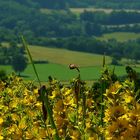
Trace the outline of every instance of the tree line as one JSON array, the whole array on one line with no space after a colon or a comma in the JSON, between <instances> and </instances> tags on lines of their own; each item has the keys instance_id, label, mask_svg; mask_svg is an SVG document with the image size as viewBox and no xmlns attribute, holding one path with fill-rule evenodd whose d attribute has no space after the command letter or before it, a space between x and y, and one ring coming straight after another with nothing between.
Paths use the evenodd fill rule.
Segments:
<instances>
[{"instance_id":1,"label":"tree line","mask_svg":"<svg viewBox=\"0 0 140 140\"><path fill-rule=\"evenodd\" d=\"M43 47L50 46L56 48L64 48L69 50L87 52L92 53L101 54L103 55L104 53L112 57L115 64L119 64L119 61L123 58L134 60L137 62L140 60L139 49L140 51L140 39L135 40L131 41L123 42L119 42L114 39L111 39L107 41L100 41L93 37L70 37L68 38L64 38L50 39L50 38L46 40L47 39L41 40L36 42L36 45L40 45L45 46ZM21 45L20 47L16 44L10 43L9 47L4 47L6 46L1 45L0 50L0 64L7 65L17 65L15 64L20 62L16 62L17 59L17 61L21 60L21 66L23 61L22 62L23 58L27 64L27 60L26 60L24 48Z\"/></svg>"},{"instance_id":2,"label":"tree line","mask_svg":"<svg viewBox=\"0 0 140 140\"><path fill-rule=\"evenodd\" d=\"M37 1L33 0L14 0L14 1L27 5L27 6L42 7L53 9L65 9L69 7L92 7L90 6L96 7L119 9L124 9L122 8L129 9L140 9L140 2L137 0L107 0L109 1L103 0L98 1L100 0L41 0Z\"/></svg>"},{"instance_id":3,"label":"tree line","mask_svg":"<svg viewBox=\"0 0 140 140\"><path fill-rule=\"evenodd\" d=\"M11 65L15 72L18 72L20 76L20 72L25 71L23 70L27 67L28 61L28 60L25 54L25 50L24 47L20 46L19 46L14 42L10 42L9 45L5 46L5 45L0 44L0 65Z\"/></svg>"},{"instance_id":4,"label":"tree line","mask_svg":"<svg viewBox=\"0 0 140 140\"><path fill-rule=\"evenodd\" d=\"M138 60L140 60L138 51L140 44L140 40L126 42L122 43L115 41L117 40L102 41L96 40L93 36L99 36L103 34L118 31L128 31L140 33L140 26L139 21L140 17L140 13L134 12L118 11L120 12L114 11L109 14L102 12L93 12L85 11L78 16L70 11L68 8L60 12L58 11L53 11L49 13L43 13L39 10L42 6L38 6L37 2L26 0L25 1L21 0L13 0L15 1L10 0L4 1L6 0L1 0L0 3L0 42L6 41L8 42L15 41L16 43L20 43L18 38L21 34L25 36L27 41L31 44L47 46L62 48L67 48L65 49L87 52L95 53L100 54L104 54L105 51L107 55L111 55L115 58L118 59L123 57ZM22 50L21 48L17 51L13 50L17 47L4 48L6 47L0 47L2 54L1 52L0 64L12 64L10 51L14 53ZM42 4L47 1L41 0ZM132 23L134 25L128 25Z\"/></svg>"},{"instance_id":5,"label":"tree line","mask_svg":"<svg viewBox=\"0 0 140 140\"><path fill-rule=\"evenodd\" d=\"M114 11L112 13L108 14L107 14L103 12L93 12L85 11L78 16L70 11L69 9L61 11L62 12L56 11L55 11L48 13L43 13L41 12L39 7L34 6L34 7L26 6L29 5L33 5L30 3L26 3L22 0L17 1L19 2L9 0L7 1L1 0L3 1L0 1L0 36L0 41L6 41L17 40L17 36L21 34L25 35L26 37L30 42L35 39L40 38L51 37L56 38L60 37L81 36L99 36L105 33L108 33L118 31L123 31L136 32L140 33L140 26L139 22L140 17L140 13L134 12L130 12L122 11L118 12ZM129 25L129 24L133 24L134 25ZM123 25L124 26L119 26L119 25Z\"/></svg>"},{"instance_id":6,"label":"tree line","mask_svg":"<svg viewBox=\"0 0 140 140\"><path fill-rule=\"evenodd\" d=\"M54 39L50 39L46 40L46 39L38 41L38 45L46 46L50 46L56 48L54 47L60 48L64 48L70 50L87 52L91 53L102 54L103 56L104 52L106 55L112 56L112 57L117 60L121 60L122 58L133 59L131 60L136 60L136 63L139 59L140 61L139 49L140 51L140 39L134 40L130 40L126 42L118 42L117 40L113 39L111 39L107 41L101 41L93 37L78 37L74 36L76 37L62 38Z\"/></svg>"}]
</instances>

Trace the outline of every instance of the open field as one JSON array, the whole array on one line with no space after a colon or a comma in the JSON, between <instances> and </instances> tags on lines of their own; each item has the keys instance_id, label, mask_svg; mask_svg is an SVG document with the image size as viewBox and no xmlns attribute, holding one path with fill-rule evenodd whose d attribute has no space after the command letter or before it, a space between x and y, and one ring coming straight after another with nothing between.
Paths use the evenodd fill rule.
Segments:
<instances>
[{"instance_id":1,"label":"open field","mask_svg":"<svg viewBox=\"0 0 140 140\"><path fill-rule=\"evenodd\" d=\"M50 62L51 63L59 64L64 65L68 65L72 63L76 64L81 67L90 66L98 66L102 65L103 57L102 55L93 54L89 53L79 52L67 50L65 49L51 48L36 46L30 46L29 48L34 60L46 60ZM111 57L106 56L106 64L109 64L111 61Z\"/></svg>"},{"instance_id":2,"label":"open field","mask_svg":"<svg viewBox=\"0 0 140 140\"><path fill-rule=\"evenodd\" d=\"M116 32L112 33L104 34L103 36L99 37L97 37L97 39L102 40L106 40L114 38L115 39L118 41L122 42L130 40L134 40L140 38L140 33L136 33L124 32Z\"/></svg>"},{"instance_id":3,"label":"open field","mask_svg":"<svg viewBox=\"0 0 140 140\"><path fill-rule=\"evenodd\" d=\"M86 10L86 11L97 12L106 12L104 13L109 14L113 11L114 11L118 12L122 10L122 9L111 9L107 8L109 9L105 8L107 9L103 8L98 8L90 7L88 8L70 8L69 10L73 13L78 16ZM45 14L49 14L53 12L58 12L62 14L64 14L68 11L62 10L53 10L45 8L43 8L39 10L41 11L41 12ZM123 11L130 12L139 12L140 14L140 10L125 9L124 8Z\"/></svg>"},{"instance_id":4,"label":"open field","mask_svg":"<svg viewBox=\"0 0 140 140\"><path fill-rule=\"evenodd\" d=\"M70 70L68 67L69 64L73 63L80 67L82 79L87 80L97 79L99 76L100 75L103 58L103 56L101 55L93 54L89 53L79 52L62 49L55 48L51 48L36 46L30 46L29 44L29 49L33 58L33 60L45 60L49 62L48 64L36 64L37 71L42 82L43 81L47 81L49 75L56 78L60 80L69 80L77 76L78 72L74 70ZM21 74L27 79L31 79L32 80L36 79L36 77L33 70L32 65L28 65L27 69ZM3 69L7 71L7 73L11 73L13 71L11 67L9 66L0 66L0 69ZM111 57L106 56L106 64L110 64L111 60Z\"/></svg>"},{"instance_id":5,"label":"open field","mask_svg":"<svg viewBox=\"0 0 140 140\"><path fill-rule=\"evenodd\" d=\"M86 11L97 12L97 11L101 12L99 11L104 12L108 14L112 12L113 11L121 11L122 9L108 9L106 8L107 9L103 8L96 8L92 7L90 8L70 8L70 11L76 14L80 14L86 10ZM128 9L124 9L123 10L127 12L140 12L140 10L132 10Z\"/></svg>"},{"instance_id":6,"label":"open field","mask_svg":"<svg viewBox=\"0 0 140 140\"><path fill-rule=\"evenodd\" d=\"M42 81L46 81L48 80L48 76L51 76L59 80L65 81L70 80L77 76L78 74L78 72L74 70L70 70L67 66L56 64L37 64L35 65L38 73L41 80ZM81 75L82 79L87 80L97 79L99 76L101 71L99 70L101 70L99 66L95 66L97 67L85 67L80 69L81 71ZM27 69L22 73L20 74L22 75L27 79L37 80L36 79L36 77L33 70L32 65L28 65ZM11 67L9 66L0 66L0 69L3 69L7 71L7 73L11 73L13 71Z\"/></svg>"},{"instance_id":7,"label":"open field","mask_svg":"<svg viewBox=\"0 0 140 140\"><path fill-rule=\"evenodd\" d=\"M64 14L68 12L65 10L53 10L55 9L51 10L53 9L41 8L40 11L41 12L45 14L51 14L53 12L57 12L58 14L58 12L62 14Z\"/></svg>"},{"instance_id":8,"label":"open field","mask_svg":"<svg viewBox=\"0 0 140 140\"><path fill-rule=\"evenodd\" d=\"M29 48L34 60L46 60L50 62L47 64L35 64L38 73L41 81L45 82L48 80L48 76L51 76L59 80L63 81L67 81L72 79L75 77L77 77L78 73L76 70L70 70L68 67L69 64L72 63L76 64L80 67L80 71L81 77L83 80L90 81L98 79L100 77L102 69L102 65L103 57L102 55L98 55L87 53L71 51L63 49L51 48L36 46L30 46ZM34 80L36 80L36 77L33 70L32 65L29 64L25 71L22 73L21 74L25 79ZM126 74L125 71L125 67L123 66L116 66L115 71L115 73L119 76ZM4 66L0 65L0 69L6 70L7 74L12 73L13 71L11 66ZM106 59L106 64L111 68L109 69L113 69L113 66L109 66L110 61L111 63L111 58L107 56ZM139 72L140 72L140 69L138 68L135 69Z\"/></svg>"},{"instance_id":9,"label":"open field","mask_svg":"<svg viewBox=\"0 0 140 140\"><path fill-rule=\"evenodd\" d=\"M39 75L41 81L46 82L48 80L48 76L51 76L61 81L66 81L71 80L76 77L77 77L78 73L78 72L74 70L70 70L67 66L58 64L36 64L37 71ZM95 80L99 78L101 74L102 68L101 66L94 66L90 67L82 67L80 68L81 78L88 81ZM32 65L28 65L27 69L22 73L21 74L25 79L34 80L36 80L36 77L33 70ZM116 66L115 69L115 73L119 76L125 75L126 74L124 66ZM7 73L9 73L13 72L12 68L9 66L1 66L0 64L0 69L6 70ZM134 69L138 72L140 72L140 68L136 68ZM113 66L108 66L110 70L113 70Z\"/></svg>"}]
</instances>

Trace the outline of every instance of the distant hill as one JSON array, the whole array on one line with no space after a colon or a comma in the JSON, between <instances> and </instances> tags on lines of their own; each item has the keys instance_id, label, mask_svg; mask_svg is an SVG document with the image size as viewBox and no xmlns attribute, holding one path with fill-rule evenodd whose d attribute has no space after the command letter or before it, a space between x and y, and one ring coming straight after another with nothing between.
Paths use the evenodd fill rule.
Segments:
<instances>
[{"instance_id":1,"label":"distant hill","mask_svg":"<svg viewBox=\"0 0 140 140\"><path fill-rule=\"evenodd\" d=\"M131 32L140 33L140 13L134 10L126 10L121 10L121 9L107 13L103 11L84 11L78 14L71 12L70 7L78 7L74 9L78 9L80 7L88 7L85 9L92 7L109 7L113 9L116 8L139 8L140 1L136 0L131 1L125 0L107 0L109 1L101 0L0 0L0 42L13 42L21 43L19 38L22 34L26 39L29 44L34 45L48 46L53 47L86 52L101 54L105 52L110 55L114 53L119 53L119 57L125 55L126 57L130 55L124 53L128 51L120 49L119 50L120 46L126 46L130 48L129 52L132 52L131 46L139 46L139 40L136 40L136 42L131 42L125 45L120 44L115 40L110 40L106 42L98 40L95 37L103 35L107 33L120 32ZM134 53L138 52L137 47ZM41 10L48 10L44 12ZM139 53L137 56L140 57Z\"/></svg>"},{"instance_id":2,"label":"distant hill","mask_svg":"<svg viewBox=\"0 0 140 140\"><path fill-rule=\"evenodd\" d=\"M128 9L140 9L140 1L138 0L5 0L8 2L16 2L29 7L38 7L54 9L65 9L69 7L95 7L106 8L123 9L123 8ZM2 1L4 0L0 0Z\"/></svg>"},{"instance_id":3,"label":"distant hill","mask_svg":"<svg viewBox=\"0 0 140 140\"><path fill-rule=\"evenodd\" d=\"M17 41L17 37L21 34L25 35L31 43L35 44L39 41L33 40L35 38L44 41L44 38L49 37L57 38L58 37L83 36L98 36L109 32L120 31L139 32L140 28L139 24L135 26L135 24L139 23L140 15L139 13L126 13L123 11L111 13L108 15L103 12L96 13L86 12L81 13L78 18L75 13L72 13L69 9L69 7L90 7L92 6L97 7L101 6L102 7L123 8L123 6L129 8L131 5L131 8L138 8L140 1L132 0L134 1L126 0L107 0L109 1L101 0L44 0L0 0L0 41L8 41L13 39ZM117 25L126 24L134 24L132 28L132 26L123 27L111 26L109 25ZM52 9L52 12L48 13L42 13L40 9L48 9Z\"/></svg>"}]
</instances>

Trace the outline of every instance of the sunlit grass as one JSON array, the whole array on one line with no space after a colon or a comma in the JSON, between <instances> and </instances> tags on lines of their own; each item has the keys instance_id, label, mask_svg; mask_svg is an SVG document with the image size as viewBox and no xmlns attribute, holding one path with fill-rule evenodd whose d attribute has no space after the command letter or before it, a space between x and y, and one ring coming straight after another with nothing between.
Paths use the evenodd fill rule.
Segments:
<instances>
[{"instance_id":1,"label":"sunlit grass","mask_svg":"<svg viewBox=\"0 0 140 140\"><path fill-rule=\"evenodd\" d=\"M55 78L63 81L67 81L73 79L77 74L77 72L69 69L68 66L56 64L35 64L37 71L39 75L41 81L46 82L48 80L48 76L51 76ZM81 75L82 80L88 80L86 81L94 80L98 79L100 76L102 68L102 66L94 66L90 67L80 67ZM27 69L22 73L20 74L26 79L33 80L37 80L35 74L33 73L33 69L31 65L28 65ZM121 76L127 73L125 71L125 66L116 66L115 69L115 73L119 76ZM13 72L12 67L10 66L1 66L0 64L0 69L3 69L7 71L7 73L9 73ZM140 68L138 67L137 67L134 69L138 72L140 72ZM112 71L114 66L109 66L111 70L112 68Z\"/></svg>"},{"instance_id":2,"label":"sunlit grass","mask_svg":"<svg viewBox=\"0 0 140 140\"><path fill-rule=\"evenodd\" d=\"M95 54L80 52L72 51L64 49L50 48L46 47L34 46L30 46L29 49L32 55L34 60L46 60L50 62L50 63L54 63L63 65L67 65L71 63L77 64L77 65L81 67L82 65L82 67L91 66L98 66L102 65L103 55L99 55ZM111 57L107 56L106 57L106 64L112 63L111 62Z\"/></svg>"},{"instance_id":3,"label":"sunlit grass","mask_svg":"<svg viewBox=\"0 0 140 140\"><path fill-rule=\"evenodd\" d=\"M134 40L140 38L140 33L136 33L124 32L113 32L115 33L110 33L104 34L100 37L97 37L97 39L102 40L116 39L118 41L122 42L130 40Z\"/></svg>"},{"instance_id":4,"label":"sunlit grass","mask_svg":"<svg viewBox=\"0 0 140 140\"><path fill-rule=\"evenodd\" d=\"M105 8L100 8L91 7L87 8L70 8L70 11L78 15L79 14L83 13L86 9L86 11L97 12L104 12L108 14L109 14L113 11L114 11L118 12L122 10L122 9L117 9ZM130 9L132 10L128 9L124 9L123 10L127 12L140 12L140 10L134 10Z\"/></svg>"}]
</instances>

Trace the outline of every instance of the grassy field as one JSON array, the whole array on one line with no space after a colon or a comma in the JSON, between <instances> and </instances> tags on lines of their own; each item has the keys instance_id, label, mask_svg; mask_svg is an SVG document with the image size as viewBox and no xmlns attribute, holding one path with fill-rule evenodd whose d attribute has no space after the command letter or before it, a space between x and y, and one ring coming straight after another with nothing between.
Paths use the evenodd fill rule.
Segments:
<instances>
[{"instance_id":1,"label":"grassy field","mask_svg":"<svg viewBox=\"0 0 140 140\"><path fill-rule=\"evenodd\" d=\"M70 70L68 67L69 64L73 63L80 67L82 79L87 80L97 79L99 77L101 69L103 58L103 56L101 55L94 54L81 52L71 51L63 49L51 48L36 46L29 46L29 49L33 58L33 60L46 60L50 63L46 64L36 64L36 67L40 77L41 81L47 81L48 76L50 75L60 80L69 80L77 76L78 73L74 70ZM27 79L31 79L32 80L36 79L33 69L31 65L28 65L27 69L21 74ZM12 68L9 66L0 66L0 69L2 69L6 70L7 73L9 73L13 72ZM106 57L106 64L108 64L111 62L111 58L107 56Z\"/></svg>"},{"instance_id":2,"label":"grassy field","mask_svg":"<svg viewBox=\"0 0 140 140\"><path fill-rule=\"evenodd\" d=\"M76 14L80 14L86 10L87 11L96 12L98 11L101 12L99 11L104 12L108 14L112 12L113 10L117 11L121 11L122 9L117 9L105 8L100 8L91 7L87 8L69 8L70 11ZM48 14L54 12L59 12L64 13L67 11L63 10L53 10L45 8L43 8L39 10L43 13L44 13ZM130 12L139 12L140 14L140 10L127 9L123 9L123 10L123 11Z\"/></svg>"},{"instance_id":3,"label":"grassy field","mask_svg":"<svg viewBox=\"0 0 140 140\"><path fill-rule=\"evenodd\" d=\"M37 71L39 75L41 81L46 82L47 82L48 78L48 76L51 76L61 81L67 81L71 80L76 77L77 77L78 73L77 71L73 70L71 70L66 66L58 64L36 64ZM89 81L93 80L93 81L98 79L99 78L101 74L102 68L101 66L93 66L91 67L81 67L80 70L81 78L84 80ZM28 65L27 69L22 73L21 74L25 79L32 80L36 80L36 77L34 73L33 69L31 65ZM115 69L115 73L118 75L116 76L121 76L126 74L124 66L116 66ZM9 66L0 66L0 69L6 70L7 73L9 73L13 72L12 68ZM140 68L136 68L134 69L138 72L140 72ZM108 66L110 70L113 70L113 66Z\"/></svg>"},{"instance_id":4,"label":"grassy field","mask_svg":"<svg viewBox=\"0 0 140 140\"><path fill-rule=\"evenodd\" d=\"M59 80L63 81L67 81L72 79L78 75L78 72L74 70L70 70L67 66L71 63L77 64L80 68L81 78L84 80L89 81L98 79L100 77L102 69L102 61L103 57L102 55L98 55L87 53L71 51L63 49L57 49L35 46L30 46L29 48L34 60L46 60L50 62L47 64L35 64L38 73L41 81L45 82L48 80L48 76L51 76ZM22 73L21 74L25 79L34 80L36 80L36 77L32 67L33 66L29 64L25 71ZM123 66L117 66L115 70L115 72L118 76L126 74L125 71L125 67ZM2 69L6 70L7 74L8 73L14 72L13 71L11 66L4 66L0 65L0 69ZM108 64L111 62L111 58L110 57L106 57L106 64ZM139 72L140 72L140 69L139 68L135 69ZM113 67L108 65L111 68L109 69L113 69Z\"/></svg>"},{"instance_id":5,"label":"grassy field","mask_svg":"<svg viewBox=\"0 0 140 140\"><path fill-rule=\"evenodd\" d=\"M30 46L29 48L34 60L46 60L50 62L51 63L59 64L64 65L68 65L72 63L76 64L81 67L94 66L98 66L102 65L103 56L101 55L94 54L81 52L72 51L68 50L55 48L51 48L36 46ZM108 65L111 61L111 58L107 56L106 57L106 62Z\"/></svg>"},{"instance_id":6,"label":"grassy field","mask_svg":"<svg viewBox=\"0 0 140 140\"><path fill-rule=\"evenodd\" d=\"M110 9L100 8L94 8L90 7L92 8L70 8L70 11L78 15L79 14L80 14L86 10L87 11L95 12L100 11L102 11L108 14L112 12L114 9ZM125 10L127 12L140 12L140 10L134 10L126 9L122 9ZM117 9L114 11L121 11L121 9Z\"/></svg>"},{"instance_id":7,"label":"grassy field","mask_svg":"<svg viewBox=\"0 0 140 140\"><path fill-rule=\"evenodd\" d=\"M53 10L55 9L51 10L53 9L41 8L40 11L41 12L45 14L50 14L54 12L57 12L58 14L58 12L62 14L66 14L68 12L65 10Z\"/></svg>"},{"instance_id":8,"label":"grassy field","mask_svg":"<svg viewBox=\"0 0 140 140\"><path fill-rule=\"evenodd\" d=\"M59 80L65 81L70 80L77 76L78 74L78 72L74 70L70 70L67 66L56 64L37 64L35 65L38 73L41 80L42 81L46 81L48 80L48 76L51 76ZM90 80L97 79L99 76L101 71L101 67L100 66L97 66L93 67L88 67L80 68L81 74L82 79L86 80ZM29 79L36 80L36 77L33 70L32 65L28 65L27 69L22 73L21 74L24 78ZM7 73L9 73L13 72L12 68L9 66L0 66L0 69L3 69L7 71Z\"/></svg>"},{"instance_id":9,"label":"grassy field","mask_svg":"<svg viewBox=\"0 0 140 140\"><path fill-rule=\"evenodd\" d=\"M115 39L118 41L122 42L130 40L134 40L140 38L140 33L136 33L124 32L116 32L112 33L104 34L103 36L99 37L97 37L97 39L102 40L106 40L114 38Z\"/></svg>"}]
</instances>

